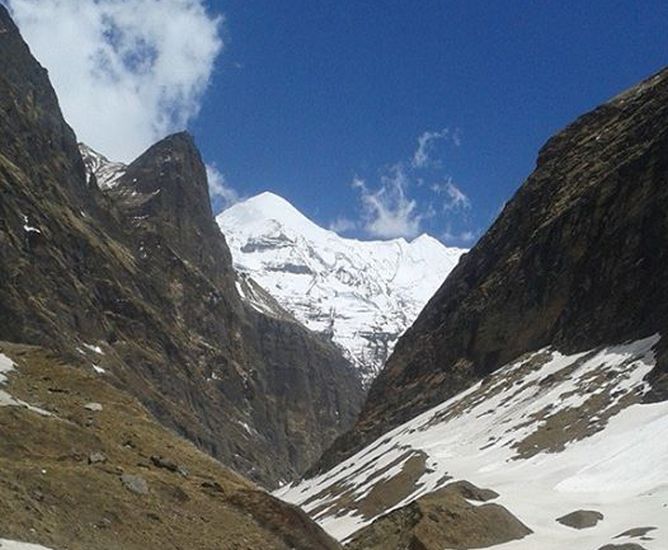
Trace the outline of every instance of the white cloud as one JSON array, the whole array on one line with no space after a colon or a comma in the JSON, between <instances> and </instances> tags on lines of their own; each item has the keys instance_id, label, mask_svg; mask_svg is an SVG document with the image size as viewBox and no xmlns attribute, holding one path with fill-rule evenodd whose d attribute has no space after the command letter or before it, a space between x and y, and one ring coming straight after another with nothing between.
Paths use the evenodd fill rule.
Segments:
<instances>
[{"instance_id":1,"label":"white cloud","mask_svg":"<svg viewBox=\"0 0 668 550\"><path fill-rule=\"evenodd\" d=\"M348 232L353 231L358 228L357 222L349 218L345 217L340 217L335 220L329 224L329 229L334 232L339 234Z\"/></svg>"},{"instance_id":2,"label":"white cloud","mask_svg":"<svg viewBox=\"0 0 668 550\"><path fill-rule=\"evenodd\" d=\"M453 183L451 179L449 179L442 183L433 183L430 190L438 195L445 195L445 201L443 207L445 211L456 210L470 210L472 205L470 200L466 194Z\"/></svg>"},{"instance_id":3,"label":"white cloud","mask_svg":"<svg viewBox=\"0 0 668 550\"><path fill-rule=\"evenodd\" d=\"M457 128L456 128L453 133L451 138L453 143L456 147L460 147L462 142L461 137L461 131Z\"/></svg>"},{"instance_id":4,"label":"white cloud","mask_svg":"<svg viewBox=\"0 0 668 550\"><path fill-rule=\"evenodd\" d=\"M115 160L130 161L151 144L172 131L183 129L199 111L201 98L211 78L215 60L223 46L220 36L222 17L209 15L201 0L8 0L13 16L35 55L48 70L65 116L81 140Z\"/></svg>"},{"instance_id":5,"label":"white cloud","mask_svg":"<svg viewBox=\"0 0 668 550\"><path fill-rule=\"evenodd\" d=\"M238 202L242 199L236 190L229 186L224 176L214 164L207 164L206 167L209 191L213 207L216 212L224 209Z\"/></svg>"},{"instance_id":6,"label":"white cloud","mask_svg":"<svg viewBox=\"0 0 668 550\"><path fill-rule=\"evenodd\" d=\"M364 181L358 178L353 181L352 186L359 190L362 204L365 232L374 237L386 238L403 237L409 239L419 235L421 223L425 216L417 210L417 202L406 195L409 181L401 164L397 164L391 168L388 174L382 176L380 186L374 190L369 189Z\"/></svg>"},{"instance_id":7,"label":"white cloud","mask_svg":"<svg viewBox=\"0 0 668 550\"><path fill-rule=\"evenodd\" d=\"M418 146L412 158L411 165L415 168L424 168L428 166L433 162L430 156L435 140L444 139L450 134L449 129L445 128L439 131L424 131L418 138Z\"/></svg>"},{"instance_id":8,"label":"white cloud","mask_svg":"<svg viewBox=\"0 0 668 550\"><path fill-rule=\"evenodd\" d=\"M468 212L472 207L471 199L453 182L451 177L440 176L440 181L433 181L434 171L422 172L421 168L430 167L442 172L440 165L429 156L430 151L434 140L449 138L457 147L460 142L458 129L451 133L447 128L437 132L428 131L418 136L418 147L410 160L398 162L383 171L377 186L370 185L357 176L350 185L358 191L361 206L359 220L341 217L330 224L330 229L339 232L358 230L373 238L392 238L401 237L411 239L423 232L424 228L433 228L434 224L441 224L458 220L468 223ZM442 238L463 244L475 240L475 235L470 230L454 234L449 225ZM444 218L439 220L439 212Z\"/></svg>"}]
</instances>

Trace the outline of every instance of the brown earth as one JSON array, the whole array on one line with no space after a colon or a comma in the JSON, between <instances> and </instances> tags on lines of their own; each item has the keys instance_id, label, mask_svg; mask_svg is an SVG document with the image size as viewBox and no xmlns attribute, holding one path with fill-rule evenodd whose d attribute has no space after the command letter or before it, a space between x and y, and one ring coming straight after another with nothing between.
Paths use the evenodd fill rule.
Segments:
<instances>
[{"instance_id":1,"label":"brown earth","mask_svg":"<svg viewBox=\"0 0 668 550\"><path fill-rule=\"evenodd\" d=\"M18 364L2 388L16 398L50 412L51 416L44 416L23 407L0 407L0 537L42 544L57 550L67 550L238 549L334 549L340 547L300 510L277 500L197 449L193 445L156 423L148 412L137 400L104 381L103 377L69 365L44 349L0 342L0 350ZM122 476L139 481L145 490L137 490L122 481ZM84 407L90 403L99 403L103 408L95 412Z\"/></svg>"},{"instance_id":2,"label":"brown earth","mask_svg":"<svg viewBox=\"0 0 668 550\"><path fill-rule=\"evenodd\" d=\"M366 519L373 518L389 508L397 504L413 493L419 486L419 480L425 472L426 466L426 455L420 451L409 450L382 468L378 469L369 475L362 483L366 484L376 479L365 496L359 499L355 494L356 486L351 486L344 481L329 486L321 492L314 495L301 504L306 508L311 504L322 499L328 499L325 503L309 511L309 515L315 519L326 516L337 515L344 515L352 511L358 512ZM401 464L401 468L398 472L390 477L383 477L392 469ZM351 479L366 468L373 466L370 464L354 472L351 472Z\"/></svg>"}]
</instances>

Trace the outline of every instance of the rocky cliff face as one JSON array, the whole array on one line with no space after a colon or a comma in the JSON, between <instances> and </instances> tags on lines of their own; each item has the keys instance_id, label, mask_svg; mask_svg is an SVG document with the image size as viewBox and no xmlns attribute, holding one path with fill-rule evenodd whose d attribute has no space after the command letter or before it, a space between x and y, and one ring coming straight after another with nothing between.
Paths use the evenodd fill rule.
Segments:
<instances>
[{"instance_id":1,"label":"rocky cliff face","mask_svg":"<svg viewBox=\"0 0 668 550\"><path fill-rule=\"evenodd\" d=\"M665 276L668 259L668 70L663 71L583 116L547 142L538 155L536 168L479 243L464 257L401 340L381 374L373 384L355 429L337 441L320 466L332 465L381 434L464 389L519 355L549 345L568 353L636 339L659 333L664 337L659 345L657 365L648 377L652 387L646 400L668 398L668 357L665 346L668 315L668 280Z\"/></svg>"},{"instance_id":2,"label":"rocky cliff face","mask_svg":"<svg viewBox=\"0 0 668 550\"><path fill-rule=\"evenodd\" d=\"M45 70L34 60L5 10L0 12L0 111L0 338L10 341L43 345L90 369L100 369L111 382L135 395L158 419L238 471L268 485L293 477L316 459L324 447L354 419L363 393L355 372L334 346L321 340L286 315L266 316L244 303L239 296L229 250L211 214L204 166L191 137L181 133L163 140L117 174L115 185L104 191L87 173L73 132L64 122Z\"/></svg>"}]
</instances>

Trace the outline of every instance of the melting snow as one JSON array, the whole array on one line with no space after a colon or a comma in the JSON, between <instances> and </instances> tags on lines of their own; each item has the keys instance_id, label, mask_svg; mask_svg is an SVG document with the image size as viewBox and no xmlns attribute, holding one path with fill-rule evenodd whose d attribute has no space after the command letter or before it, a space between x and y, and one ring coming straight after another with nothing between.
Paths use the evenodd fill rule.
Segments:
<instances>
[{"instance_id":1,"label":"melting snow","mask_svg":"<svg viewBox=\"0 0 668 550\"><path fill-rule=\"evenodd\" d=\"M23 216L24 222L23 228L25 232L32 232L40 234L41 232L39 229L33 226L29 225L29 221L28 216L25 215Z\"/></svg>"},{"instance_id":2,"label":"melting snow","mask_svg":"<svg viewBox=\"0 0 668 550\"><path fill-rule=\"evenodd\" d=\"M101 347L97 345L87 344L83 344L83 346L89 350L101 355L105 355Z\"/></svg>"},{"instance_id":3,"label":"melting snow","mask_svg":"<svg viewBox=\"0 0 668 550\"><path fill-rule=\"evenodd\" d=\"M368 477L412 449L427 454L427 468L409 496L383 513L404 505L440 487L445 474L500 493L496 502L504 506L536 533L521 540L494 547L505 550L561 550L565 548L589 550L622 540L612 538L629 529L646 526L657 527L641 545L649 550L668 549L668 403L638 404L647 388L644 378L656 364L652 349L658 340L658 336L624 345L568 356L549 349L534 353L500 369L493 376L386 434L348 460L320 476L278 490L275 495L291 503L302 504L307 512L318 509L315 519L332 535L342 541L376 518L364 519L354 507L337 508L336 495L340 488L353 489L351 502L361 499L369 490ZM580 531L556 523L556 518L579 509L599 510L605 517L596 527Z\"/></svg>"}]
</instances>

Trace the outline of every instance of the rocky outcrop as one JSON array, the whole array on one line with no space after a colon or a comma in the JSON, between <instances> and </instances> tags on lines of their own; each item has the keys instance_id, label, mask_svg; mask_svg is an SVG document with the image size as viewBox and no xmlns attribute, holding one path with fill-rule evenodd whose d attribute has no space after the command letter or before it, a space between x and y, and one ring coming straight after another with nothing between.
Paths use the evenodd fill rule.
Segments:
<instances>
[{"instance_id":1,"label":"rocky outcrop","mask_svg":"<svg viewBox=\"0 0 668 550\"><path fill-rule=\"evenodd\" d=\"M555 519L556 521L574 529L585 529L595 527L600 520L601 522L604 518L603 514L594 510L578 510Z\"/></svg>"},{"instance_id":2,"label":"rocky outcrop","mask_svg":"<svg viewBox=\"0 0 668 550\"><path fill-rule=\"evenodd\" d=\"M395 426L463 390L513 358L548 345L568 353L664 333L668 318L668 278L664 277L668 256L668 71L663 71L583 116L547 142L538 155L537 166L480 242L463 258L396 347L384 370L373 384L355 429L338 440L319 466L326 468ZM668 398L668 356L664 337L659 347L657 366L649 378L653 388L647 399Z\"/></svg>"},{"instance_id":3,"label":"rocky outcrop","mask_svg":"<svg viewBox=\"0 0 668 550\"><path fill-rule=\"evenodd\" d=\"M475 505L468 502L457 487L450 485L426 495L377 519L370 525L358 531L345 547L351 550L365 550L393 548L407 548L419 550L439 550L443 548L484 548L523 538L532 532L505 508L496 504ZM469 484L467 489L475 492L486 491Z\"/></svg>"},{"instance_id":4,"label":"rocky outcrop","mask_svg":"<svg viewBox=\"0 0 668 550\"><path fill-rule=\"evenodd\" d=\"M161 141L124 169L108 190L90 184L73 131L64 122L46 73L32 57L4 8L0 10L0 87L0 339L47 346L73 362L101 371L110 381L137 397L161 422L242 473L269 486L294 477L312 463L332 440L353 422L363 395L356 373L333 345L323 341L286 315L265 316L240 300L229 250L213 219L207 190L206 171L191 136L180 133Z\"/></svg>"}]
</instances>

